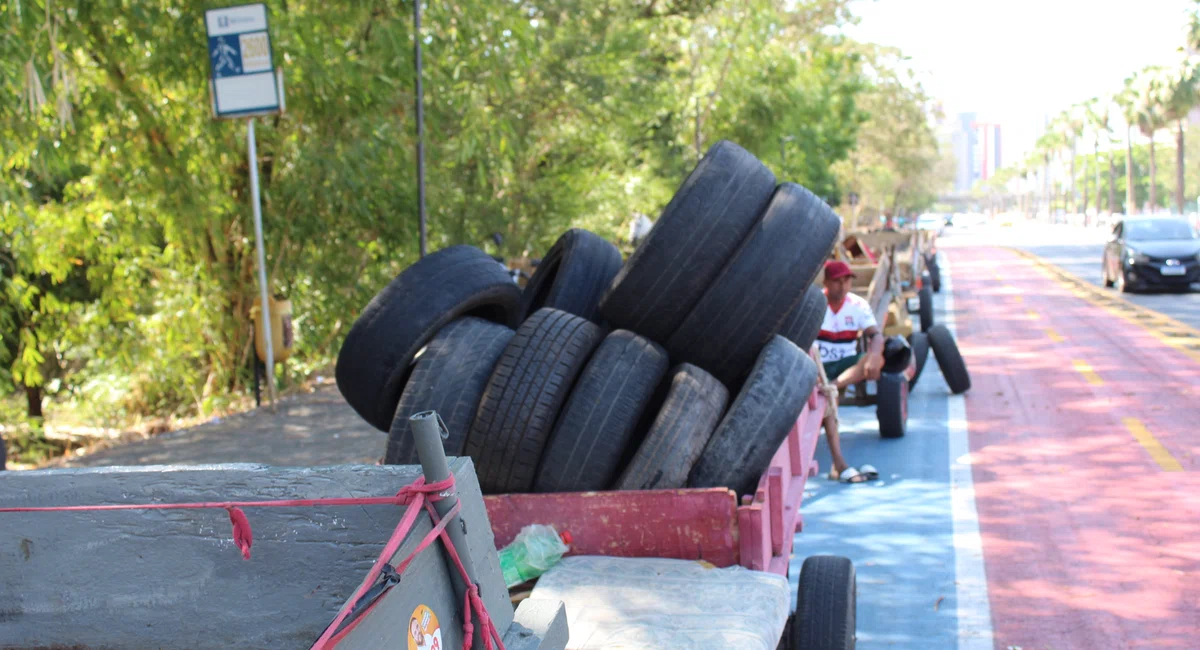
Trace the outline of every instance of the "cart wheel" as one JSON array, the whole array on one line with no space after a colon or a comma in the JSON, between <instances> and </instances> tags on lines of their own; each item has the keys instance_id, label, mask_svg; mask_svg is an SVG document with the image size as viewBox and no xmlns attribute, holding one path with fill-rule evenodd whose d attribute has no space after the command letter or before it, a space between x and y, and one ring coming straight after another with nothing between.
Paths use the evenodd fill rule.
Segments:
<instances>
[{"instance_id":1,"label":"cart wheel","mask_svg":"<svg viewBox=\"0 0 1200 650\"><path fill-rule=\"evenodd\" d=\"M923 286L919 292L919 318L922 332L928 332L934 325L934 316L933 293L931 286Z\"/></svg>"},{"instance_id":2,"label":"cart wheel","mask_svg":"<svg viewBox=\"0 0 1200 650\"><path fill-rule=\"evenodd\" d=\"M799 578L796 613L792 623L791 638L793 650L854 650L856 641L856 579L854 565L848 558L837 556L811 556L804 561Z\"/></svg>"},{"instance_id":3,"label":"cart wheel","mask_svg":"<svg viewBox=\"0 0 1200 650\"><path fill-rule=\"evenodd\" d=\"M930 285L935 293L940 293L940 270L939 268L936 254L933 254L926 256L926 264L931 280Z\"/></svg>"},{"instance_id":4,"label":"cart wheel","mask_svg":"<svg viewBox=\"0 0 1200 650\"><path fill-rule=\"evenodd\" d=\"M900 438L906 434L907 403L909 387L907 379L903 374L895 373L882 373L877 383L877 416L881 438Z\"/></svg>"}]
</instances>

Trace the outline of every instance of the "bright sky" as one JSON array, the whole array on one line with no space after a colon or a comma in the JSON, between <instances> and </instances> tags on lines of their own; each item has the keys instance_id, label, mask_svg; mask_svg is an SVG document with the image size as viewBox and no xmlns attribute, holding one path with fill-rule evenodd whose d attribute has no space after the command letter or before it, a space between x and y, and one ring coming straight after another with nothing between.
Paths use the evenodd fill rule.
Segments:
<instances>
[{"instance_id":1,"label":"bright sky","mask_svg":"<svg viewBox=\"0 0 1200 650\"><path fill-rule=\"evenodd\" d=\"M1024 155L1040 132L1044 114L1054 115L1072 104L1109 92L1119 91L1126 76L1150 64L1168 64L1180 55L1175 51L1182 45L1186 11L1195 4L1190 0L857 0L854 10L862 22L846 30L855 39L899 47L909 58L928 92L943 102L948 119L961 112L977 112L981 121L1001 123L1004 164L1012 163Z\"/></svg>"}]
</instances>

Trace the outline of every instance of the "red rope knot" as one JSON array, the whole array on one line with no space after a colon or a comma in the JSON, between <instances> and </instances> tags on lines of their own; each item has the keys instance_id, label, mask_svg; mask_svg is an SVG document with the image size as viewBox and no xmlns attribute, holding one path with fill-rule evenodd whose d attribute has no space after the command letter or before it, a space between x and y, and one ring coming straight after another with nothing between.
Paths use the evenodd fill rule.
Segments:
<instances>
[{"instance_id":1,"label":"red rope knot","mask_svg":"<svg viewBox=\"0 0 1200 650\"><path fill-rule=\"evenodd\" d=\"M241 508L230 506L226 508L231 521L233 532L233 541L241 551L243 558L248 561L251 557L250 551L253 541L253 536L251 527L247 517Z\"/></svg>"}]
</instances>

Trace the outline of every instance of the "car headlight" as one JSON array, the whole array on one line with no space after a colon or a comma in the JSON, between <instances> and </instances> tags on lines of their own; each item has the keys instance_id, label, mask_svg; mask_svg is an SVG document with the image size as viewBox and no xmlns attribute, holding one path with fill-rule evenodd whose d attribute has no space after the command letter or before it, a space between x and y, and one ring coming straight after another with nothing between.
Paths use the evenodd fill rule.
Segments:
<instances>
[{"instance_id":1,"label":"car headlight","mask_svg":"<svg viewBox=\"0 0 1200 650\"><path fill-rule=\"evenodd\" d=\"M1130 248L1126 250L1130 263L1148 263L1150 260L1149 256L1134 249Z\"/></svg>"}]
</instances>

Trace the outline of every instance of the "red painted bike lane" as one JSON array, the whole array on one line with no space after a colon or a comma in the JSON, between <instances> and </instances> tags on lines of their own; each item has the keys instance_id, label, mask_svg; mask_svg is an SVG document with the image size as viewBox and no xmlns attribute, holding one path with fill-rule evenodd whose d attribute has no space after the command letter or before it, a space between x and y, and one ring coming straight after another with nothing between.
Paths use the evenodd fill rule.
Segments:
<instances>
[{"instance_id":1,"label":"red painted bike lane","mask_svg":"<svg viewBox=\"0 0 1200 650\"><path fill-rule=\"evenodd\" d=\"M1067 286L1042 274L1032 262L1004 248L945 249L952 263L959 343L975 384L966 400L974 479L996 647L1038 650L1200 647L1200 364L1158 340L1149 331L1120 319L1074 294Z\"/></svg>"}]
</instances>

